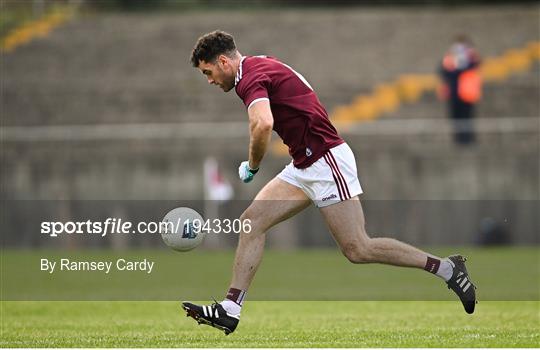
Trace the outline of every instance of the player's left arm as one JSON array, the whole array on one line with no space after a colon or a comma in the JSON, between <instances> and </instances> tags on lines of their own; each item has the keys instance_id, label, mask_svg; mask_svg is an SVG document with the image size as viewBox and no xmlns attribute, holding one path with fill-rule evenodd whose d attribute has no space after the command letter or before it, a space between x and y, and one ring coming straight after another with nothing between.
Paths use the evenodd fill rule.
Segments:
<instances>
[{"instance_id":1,"label":"player's left arm","mask_svg":"<svg viewBox=\"0 0 540 350\"><path fill-rule=\"evenodd\" d=\"M248 160L250 169L257 170L265 154L270 141L272 132L274 119L271 110L269 100L265 99L253 103L248 109L250 135L249 154Z\"/></svg>"}]
</instances>

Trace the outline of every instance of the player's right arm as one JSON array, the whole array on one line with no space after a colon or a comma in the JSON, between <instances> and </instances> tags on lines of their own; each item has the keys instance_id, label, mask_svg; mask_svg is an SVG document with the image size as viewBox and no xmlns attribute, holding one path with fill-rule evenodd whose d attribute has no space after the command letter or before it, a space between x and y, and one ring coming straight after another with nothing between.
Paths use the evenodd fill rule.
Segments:
<instances>
[{"instance_id":1,"label":"player's right arm","mask_svg":"<svg viewBox=\"0 0 540 350\"><path fill-rule=\"evenodd\" d=\"M266 151L268 145L270 141L274 122L273 117L268 99L262 99L254 103L250 106L248 110L250 135L249 154L249 165L250 169L258 169Z\"/></svg>"},{"instance_id":2,"label":"player's right arm","mask_svg":"<svg viewBox=\"0 0 540 350\"><path fill-rule=\"evenodd\" d=\"M274 121L270 106L268 88L271 84L270 78L265 74L259 72L255 72L251 74L245 74L236 87L236 92L246 105L249 119L250 140L248 154L248 160L243 162L239 168L239 176L242 181L247 183L251 181L256 173L263 158L270 140Z\"/></svg>"},{"instance_id":3,"label":"player's right arm","mask_svg":"<svg viewBox=\"0 0 540 350\"><path fill-rule=\"evenodd\" d=\"M242 181L246 183L251 181L258 170L267 148L269 142L270 142L273 125L273 117L268 99L263 98L250 105L248 108L250 139L248 155L248 161L242 162L239 168L239 176Z\"/></svg>"}]
</instances>

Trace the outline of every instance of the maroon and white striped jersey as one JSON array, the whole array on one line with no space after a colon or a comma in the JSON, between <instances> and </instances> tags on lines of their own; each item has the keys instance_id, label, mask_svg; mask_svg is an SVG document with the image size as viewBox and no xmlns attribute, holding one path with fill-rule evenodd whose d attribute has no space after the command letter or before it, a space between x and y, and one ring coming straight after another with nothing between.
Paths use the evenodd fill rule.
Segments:
<instances>
[{"instance_id":1,"label":"maroon and white striped jersey","mask_svg":"<svg viewBox=\"0 0 540 350\"><path fill-rule=\"evenodd\" d=\"M304 77L285 64L272 57L262 56L244 56L241 61L235 80L235 90L248 109L253 104L261 100L269 100L274 120L273 128L288 147L295 167L300 169L308 167L320 158L330 149L344 142L330 121L327 113L313 89Z\"/></svg>"}]
</instances>

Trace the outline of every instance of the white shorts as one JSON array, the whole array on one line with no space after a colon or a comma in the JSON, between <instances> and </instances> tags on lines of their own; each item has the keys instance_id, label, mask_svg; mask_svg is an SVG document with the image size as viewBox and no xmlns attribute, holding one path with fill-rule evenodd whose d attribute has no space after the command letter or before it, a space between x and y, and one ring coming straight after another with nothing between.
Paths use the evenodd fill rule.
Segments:
<instances>
[{"instance_id":1,"label":"white shorts","mask_svg":"<svg viewBox=\"0 0 540 350\"><path fill-rule=\"evenodd\" d=\"M344 143L331 149L326 153L317 161L305 169L299 169L294 167L292 162L285 167L281 173L276 176L286 182L303 190L310 199L314 202L317 207L323 207L346 200L362 193L362 189L358 179L355 158L353 153L348 144Z\"/></svg>"}]
</instances>

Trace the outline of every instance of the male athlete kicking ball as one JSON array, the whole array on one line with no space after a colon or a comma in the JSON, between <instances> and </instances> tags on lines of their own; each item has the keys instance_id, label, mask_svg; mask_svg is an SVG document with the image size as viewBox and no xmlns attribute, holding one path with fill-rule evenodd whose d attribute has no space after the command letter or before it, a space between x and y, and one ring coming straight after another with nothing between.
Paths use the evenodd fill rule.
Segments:
<instances>
[{"instance_id":1,"label":"male athlete kicking ball","mask_svg":"<svg viewBox=\"0 0 540 350\"><path fill-rule=\"evenodd\" d=\"M365 230L363 212L358 196L362 191L358 178L354 155L349 147L338 134L328 118L327 113L310 85L305 78L290 67L274 58L263 56L242 56L237 49L233 38L230 34L220 31L215 31L199 38L192 52L191 63L204 74L210 84L217 85L226 92L234 88L246 106L249 118L250 139L248 160L241 163L239 170L240 179L244 182L250 182L258 171L274 129L288 147L293 160L280 174L262 188L240 219L251 219L251 232L240 233L234 264L231 284L225 299L220 303L200 306L187 302L181 303L185 311L199 323L208 324L229 334L235 330L238 324L243 302L263 255L266 231L278 223L291 217L307 207L313 202L319 209L341 251L352 263L379 263L424 269L444 279L448 285L460 298L467 313L473 313L476 301L475 287L469 277L463 257L456 255L443 259L426 253L414 247L390 238L370 238Z\"/></svg>"}]
</instances>

